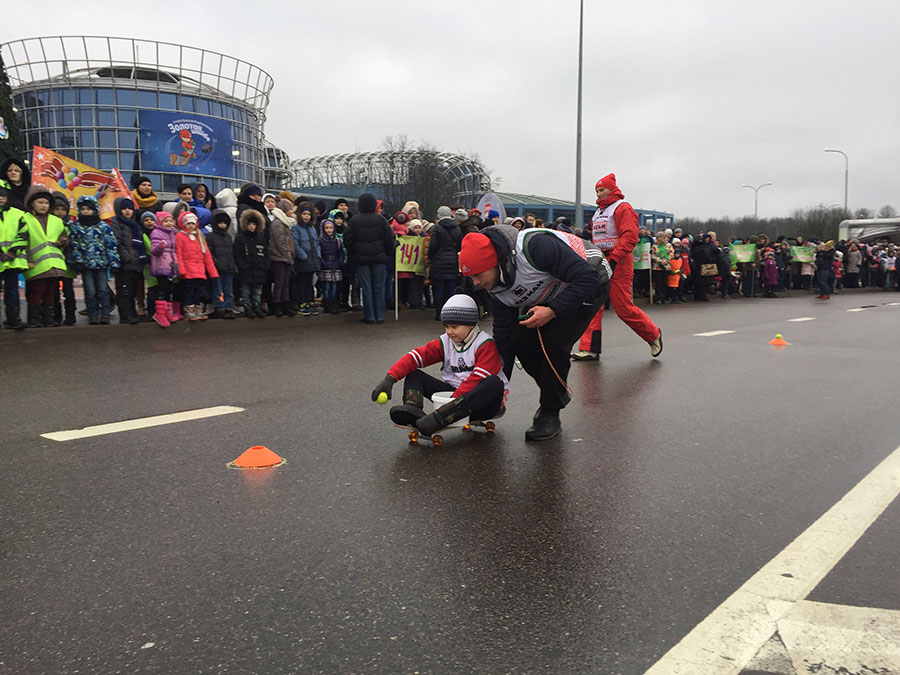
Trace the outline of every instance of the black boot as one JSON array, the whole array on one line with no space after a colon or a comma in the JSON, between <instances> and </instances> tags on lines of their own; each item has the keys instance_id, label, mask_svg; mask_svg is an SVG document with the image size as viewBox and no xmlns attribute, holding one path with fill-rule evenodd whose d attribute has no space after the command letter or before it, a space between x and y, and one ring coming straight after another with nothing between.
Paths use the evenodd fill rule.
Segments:
<instances>
[{"instance_id":1,"label":"black boot","mask_svg":"<svg viewBox=\"0 0 900 675\"><path fill-rule=\"evenodd\" d=\"M54 307L51 303L50 305L41 305L40 307L39 320L42 327L52 327L59 324L54 324Z\"/></svg>"},{"instance_id":2,"label":"black boot","mask_svg":"<svg viewBox=\"0 0 900 675\"><path fill-rule=\"evenodd\" d=\"M6 321L4 324L5 328L17 330L23 330L26 326L21 320L19 313L19 307L17 306L11 311L7 308L6 315Z\"/></svg>"},{"instance_id":3,"label":"black boot","mask_svg":"<svg viewBox=\"0 0 900 675\"><path fill-rule=\"evenodd\" d=\"M425 416L424 410L420 407L409 404L404 404L395 406L390 409L390 419L396 424L403 426L414 426L418 420Z\"/></svg>"},{"instance_id":4,"label":"black boot","mask_svg":"<svg viewBox=\"0 0 900 675\"><path fill-rule=\"evenodd\" d=\"M76 324L77 315L76 312L76 302L74 297L66 297L64 300L64 317L63 324L67 326L72 326Z\"/></svg>"},{"instance_id":5,"label":"black boot","mask_svg":"<svg viewBox=\"0 0 900 675\"><path fill-rule=\"evenodd\" d=\"M415 425L422 434L430 436L457 421L469 416L470 412L466 395L454 399L440 407L430 414L424 416L415 421Z\"/></svg>"},{"instance_id":6,"label":"black boot","mask_svg":"<svg viewBox=\"0 0 900 675\"><path fill-rule=\"evenodd\" d=\"M558 411L545 411L540 407L533 418L533 425L525 432L526 440L548 440L555 437L561 433L561 425Z\"/></svg>"},{"instance_id":7,"label":"black boot","mask_svg":"<svg viewBox=\"0 0 900 675\"><path fill-rule=\"evenodd\" d=\"M41 305L33 304L29 303L27 307L27 328L37 328L41 327L40 319Z\"/></svg>"}]
</instances>

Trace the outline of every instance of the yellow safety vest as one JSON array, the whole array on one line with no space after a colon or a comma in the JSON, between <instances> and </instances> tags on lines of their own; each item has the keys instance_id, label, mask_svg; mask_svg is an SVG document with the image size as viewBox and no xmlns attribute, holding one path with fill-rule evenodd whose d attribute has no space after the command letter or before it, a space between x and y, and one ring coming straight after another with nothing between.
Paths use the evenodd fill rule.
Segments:
<instances>
[{"instance_id":1,"label":"yellow safety vest","mask_svg":"<svg viewBox=\"0 0 900 675\"><path fill-rule=\"evenodd\" d=\"M25 213L13 206L0 211L0 251L6 253L14 246L25 246L27 242L21 241L18 237L18 232L20 220ZM11 261L0 261L0 271L5 271L10 269L25 270L28 266L25 249L21 247L17 252L15 260Z\"/></svg>"},{"instance_id":2,"label":"yellow safety vest","mask_svg":"<svg viewBox=\"0 0 900 675\"><path fill-rule=\"evenodd\" d=\"M64 234L69 234L62 220L56 216L49 213L46 232L36 217L30 213L26 213L22 219L27 225L29 239L27 244L29 262L35 266L25 270L24 275L27 280L45 273L49 270L55 268L66 272L67 268L64 254L60 248L53 244Z\"/></svg>"}]
</instances>

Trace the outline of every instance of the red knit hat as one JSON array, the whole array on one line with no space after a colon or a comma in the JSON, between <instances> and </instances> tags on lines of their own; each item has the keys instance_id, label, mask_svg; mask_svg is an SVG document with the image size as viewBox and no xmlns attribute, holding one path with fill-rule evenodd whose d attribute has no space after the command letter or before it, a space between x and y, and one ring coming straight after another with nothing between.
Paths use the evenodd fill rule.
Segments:
<instances>
[{"instance_id":1,"label":"red knit hat","mask_svg":"<svg viewBox=\"0 0 900 675\"><path fill-rule=\"evenodd\" d=\"M491 269L499 264L496 251L489 238L485 234L472 232L463 237L459 258L459 264L463 275L472 276Z\"/></svg>"},{"instance_id":2,"label":"red knit hat","mask_svg":"<svg viewBox=\"0 0 900 675\"><path fill-rule=\"evenodd\" d=\"M600 187L614 191L617 189L616 179L614 173L611 173L598 180L595 186L595 190Z\"/></svg>"}]
</instances>

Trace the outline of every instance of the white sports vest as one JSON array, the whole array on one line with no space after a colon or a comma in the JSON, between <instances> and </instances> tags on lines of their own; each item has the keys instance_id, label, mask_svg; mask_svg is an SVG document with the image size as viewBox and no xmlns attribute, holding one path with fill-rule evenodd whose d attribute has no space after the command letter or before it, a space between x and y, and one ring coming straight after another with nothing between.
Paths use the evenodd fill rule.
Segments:
<instances>
[{"instance_id":1,"label":"white sports vest","mask_svg":"<svg viewBox=\"0 0 900 675\"><path fill-rule=\"evenodd\" d=\"M442 372L442 379L456 388L475 371L475 359L478 348L486 342L494 339L489 333L481 331L467 348L461 351L452 341L446 333L440 335L444 356L444 360ZM497 374L504 383L504 387L508 392L509 384L507 377L502 370ZM487 377L493 374L483 370L481 374Z\"/></svg>"},{"instance_id":2,"label":"white sports vest","mask_svg":"<svg viewBox=\"0 0 900 675\"><path fill-rule=\"evenodd\" d=\"M531 307L549 301L564 291L568 284L533 266L525 252L526 240L532 236L550 233L565 241L582 258L587 259L588 254L585 245L585 240L577 236L555 230L540 228L530 228L518 233L514 253L516 264L516 279L511 287L489 292L504 305L512 307ZM613 275L605 259L601 263L606 267L607 278ZM598 257L603 255L592 247L593 253Z\"/></svg>"},{"instance_id":3,"label":"white sports vest","mask_svg":"<svg viewBox=\"0 0 900 675\"><path fill-rule=\"evenodd\" d=\"M619 238L614 219L614 213L617 207L625 201L620 199L604 208L598 208L592 218L591 225L592 242L604 251L612 250L618 244Z\"/></svg>"}]
</instances>

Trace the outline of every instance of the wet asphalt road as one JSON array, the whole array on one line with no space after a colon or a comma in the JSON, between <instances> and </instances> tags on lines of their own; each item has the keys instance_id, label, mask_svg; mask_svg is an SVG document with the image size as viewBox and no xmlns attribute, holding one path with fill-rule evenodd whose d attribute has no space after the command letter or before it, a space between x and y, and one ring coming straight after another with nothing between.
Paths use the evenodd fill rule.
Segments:
<instances>
[{"instance_id":1,"label":"wet asphalt road","mask_svg":"<svg viewBox=\"0 0 900 675\"><path fill-rule=\"evenodd\" d=\"M0 673L292 673L641 673L899 445L900 330L900 294L860 291L817 304L808 295L655 308L650 315L664 328L665 349L660 359L610 313L600 363L573 364L570 381L576 397L563 415L564 435L546 443L525 443L523 434L537 405L537 389L521 370L514 374L509 409L495 433L448 431L441 449L411 445L368 395L394 360L441 329L428 313L403 312L400 323L362 327L358 314L258 321L210 321L163 331L154 325L62 328L0 334L4 386L0 487L0 594L4 606L0 637ZM823 582L810 599L900 609L900 510L895 503ZM41 433L217 405L246 407L242 413L61 443L42 439ZM289 463L274 470L244 472L225 468L249 445L268 445ZM777 331L793 344L778 351L767 343ZM702 339L693 333L732 329L736 333Z\"/></svg>"}]
</instances>

